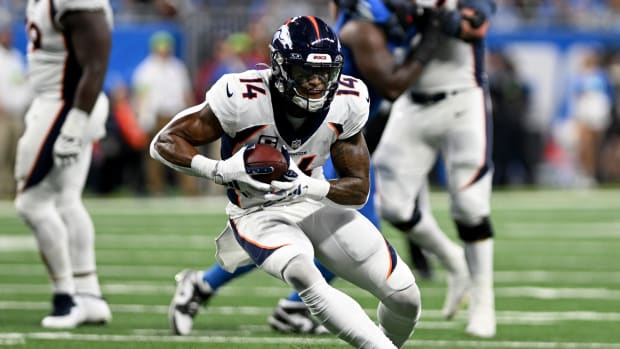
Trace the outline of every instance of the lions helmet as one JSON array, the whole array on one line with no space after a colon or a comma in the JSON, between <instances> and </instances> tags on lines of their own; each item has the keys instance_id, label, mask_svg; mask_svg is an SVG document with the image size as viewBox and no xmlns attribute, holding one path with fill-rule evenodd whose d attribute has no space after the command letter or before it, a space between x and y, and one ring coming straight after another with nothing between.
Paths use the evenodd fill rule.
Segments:
<instances>
[{"instance_id":1,"label":"lions helmet","mask_svg":"<svg viewBox=\"0 0 620 349\"><path fill-rule=\"evenodd\" d=\"M337 36L325 22L315 16L297 16L289 19L275 32L270 46L271 54L272 79L275 87L280 94L299 107L308 112L320 112L328 109L337 89L343 63L340 43Z\"/></svg>"}]
</instances>

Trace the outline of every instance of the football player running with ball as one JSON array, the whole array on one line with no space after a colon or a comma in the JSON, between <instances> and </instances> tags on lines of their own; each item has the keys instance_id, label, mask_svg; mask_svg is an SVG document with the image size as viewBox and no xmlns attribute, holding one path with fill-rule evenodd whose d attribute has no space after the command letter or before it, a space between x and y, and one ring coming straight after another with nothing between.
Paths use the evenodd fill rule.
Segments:
<instances>
[{"instance_id":1,"label":"football player running with ball","mask_svg":"<svg viewBox=\"0 0 620 349\"><path fill-rule=\"evenodd\" d=\"M414 85L394 102L388 122L373 157L381 204L381 216L390 221L406 221L414 209L416 196L425 184L427 176L440 152L446 169L447 184L451 200L451 214L463 244L471 280L469 313L466 333L477 337L493 337L496 332L493 283L493 231L490 219L490 200L492 177L490 108L486 77L484 69L485 36L489 26L488 20L495 10L494 0L449 0L437 2L433 0L417 0L417 6L427 6L439 11L443 30L446 35ZM435 9L435 3L441 3L441 8Z\"/></svg>"},{"instance_id":2,"label":"football player running with ball","mask_svg":"<svg viewBox=\"0 0 620 349\"><path fill-rule=\"evenodd\" d=\"M348 343L359 348L401 348L413 332L421 310L420 295L413 274L376 227L355 209L366 203L369 187L369 157L362 131L368 117L368 96L366 87L359 79L341 75L342 59L339 40L330 27L317 17L301 16L289 19L275 32L271 45L271 68L224 75L207 93L204 103L181 112L157 134L151 145L151 155L174 169L228 186L229 203L226 209L229 219L229 226L216 240L218 261L228 270L253 263L269 274L285 282L296 290L313 315L329 330ZM288 149L290 166L286 181L258 182L246 170L243 157L247 144L262 143ZM379 299L378 312L379 327L372 321L357 302L325 281L314 262L315 256L335 274L368 291ZM220 140L222 160L210 159L200 154L195 147ZM341 178L325 181L321 167L330 154ZM348 82L347 86L337 84L340 79Z\"/></svg>"}]
</instances>

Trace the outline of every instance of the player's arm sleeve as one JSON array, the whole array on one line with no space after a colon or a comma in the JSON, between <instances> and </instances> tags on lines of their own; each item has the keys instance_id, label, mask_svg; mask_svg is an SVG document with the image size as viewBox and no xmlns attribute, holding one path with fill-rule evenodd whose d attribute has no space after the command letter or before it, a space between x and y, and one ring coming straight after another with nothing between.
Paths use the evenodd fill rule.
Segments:
<instances>
[{"instance_id":1,"label":"player's arm sleeve","mask_svg":"<svg viewBox=\"0 0 620 349\"><path fill-rule=\"evenodd\" d=\"M358 89L359 95L351 95L346 97L349 99L349 112L350 114L343 126L343 131L338 138L341 139L346 139L362 131L368 120L369 114L369 106L370 106L367 86L360 80L356 87Z\"/></svg>"},{"instance_id":2,"label":"player's arm sleeve","mask_svg":"<svg viewBox=\"0 0 620 349\"><path fill-rule=\"evenodd\" d=\"M208 102L211 109L218 119L225 133L229 135L234 136L236 132L236 126L238 123L238 108L237 103L241 102L239 98L240 93L237 93L239 82L235 79L233 74L226 74L216 81L206 94L205 100ZM229 96L230 91L235 91L232 96Z\"/></svg>"}]
</instances>

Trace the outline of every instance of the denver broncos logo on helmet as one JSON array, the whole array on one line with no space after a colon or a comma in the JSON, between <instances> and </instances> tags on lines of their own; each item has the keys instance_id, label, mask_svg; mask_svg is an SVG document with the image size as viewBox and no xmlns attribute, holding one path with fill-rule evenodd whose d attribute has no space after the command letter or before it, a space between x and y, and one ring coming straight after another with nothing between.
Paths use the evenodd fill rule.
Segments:
<instances>
[{"instance_id":1,"label":"denver broncos logo on helmet","mask_svg":"<svg viewBox=\"0 0 620 349\"><path fill-rule=\"evenodd\" d=\"M288 49L292 49L293 47L293 43L291 39L289 29L287 25L283 25L275 32L273 40L277 40L284 47Z\"/></svg>"}]
</instances>

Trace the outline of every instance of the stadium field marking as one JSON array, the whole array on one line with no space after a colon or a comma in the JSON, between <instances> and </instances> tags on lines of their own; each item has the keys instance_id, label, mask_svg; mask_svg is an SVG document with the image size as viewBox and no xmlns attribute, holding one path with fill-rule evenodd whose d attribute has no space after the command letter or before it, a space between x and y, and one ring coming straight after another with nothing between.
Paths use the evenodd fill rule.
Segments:
<instances>
[{"instance_id":1,"label":"stadium field marking","mask_svg":"<svg viewBox=\"0 0 620 349\"><path fill-rule=\"evenodd\" d=\"M213 336L188 336L184 337L176 336L121 335L79 334L64 332L34 332L32 333L0 333L0 344L6 338L12 341L23 339L24 344L29 340L59 340L109 342L148 342L171 343L219 343L242 344L286 344L290 345L309 344L347 346L347 344L341 340L334 338L310 338L278 337L235 337ZM443 348L467 347L486 348L495 348L560 349L620 349L620 344L615 343L577 342L542 342L481 340L417 340L413 338L404 347L416 347L423 346Z\"/></svg>"},{"instance_id":2,"label":"stadium field marking","mask_svg":"<svg viewBox=\"0 0 620 349\"><path fill-rule=\"evenodd\" d=\"M523 287L495 287L495 292L498 297L513 298L554 299L584 299L607 300L615 301L620 299L620 290L615 290L604 288L582 288L521 286ZM123 295L136 294L161 294L166 292L172 294L175 286L171 283L151 283L131 284L127 283L111 284L102 284L103 293L110 295L119 294ZM254 287L250 290L244 287L229 287L222 289L219 293L219 297L246 295L250 292L257 297L273 297L281 294L287 288L283 286L268 286ZM0 294L47 294L50 286L41 284L30 285L26 288L21 284L1 284ZM350 295L363 297L368 295L364 291L356 288L339 286L338 288ZM421 286L423 293L445 293L445 287L431 287Z\"/></svg>"},{"instance_id":3,"label":"stadium field marking","mask_svg":"<svg viewBox=\"0 0 620 349\"><path fill-rule=\"evenodd\" d=\"M541 299L587 299L610 300L616 300L620 299L620 290L614 290L598 288L556 288L534 287L529 287L502 287L496 288L496 294L500 296L509 297L527 297Z\"/></svg>"},{"instance_id":4,"label":"stadium field marking","mask_svg":"<svg viewBox=\"0 0 620 349\"><path fill-rule=\"evenodd\" d=\"M529 270L525 271L517 270L498 270L494 272L494 278L497 283L517 283L522 286L524 283L543 282L547 283L556 282L566 282L568 279L572 284L581 283L589 285L593 283L620 284L620 272L614 271L562 271L540 270ZM146 277L166 275L170 275L170 285L174 285L173 277L180 269L169 265L150 265L146 266L116 265L104 265L98 267L100 275L129 276L141 275ZM39 274L44 275L45 270L39 261L32 263L0 264L0 276L18 276L32 274ZM443 271L438 271L438 277L440 280L444 276ZM161 287L166 285L161 284L153 285L155 287Z\"/></svg>"},{"instance_id":5,"label":"stadium field marking","mask_svg":"<svg viewBox=\"0 0 620 349\"><path fill-rule=\"evenodd\" d=\"M23 345L26 343L26 339L22 333L8 333L6 334L0 333L0 346L6 346Z\"/></svg>"},{"instance_id":6,"label":"stadium field marking","mask_svg":"<svg viewBox=\"0 0 620 349\"><path fill-rule=\"evenodd\" d=\"M23 234L18 235L16 234L14 235L0 235L0 252L11 252L36 251L36 243L34 238L32 235L28 236L24 236Z\"/></svg>"},{"instance_id":7,"label":"stadium field marking","mask_svg":"<svg viewBox=\"0 0 620 349\"><path fill-rule=\"evenodd\" d=\"M603 288L561 288L525 286L521 287L495 287L496 296L507 298L559 299L589 299L617 301L620 297L620 290L615 290ZM102 285L103 292L108 295L151 294L161 294L165 292L172 294L174 290L174 284L153 283L131 284L123 283L121 284L106 284ZM47 294L50 286L41 284L29 285L25 288L23 284L1 284L0 294ZM271 297L280 295L287 288L283 286L269 286L253 287L250 291L255 297ZM229 287L221 290L219 297L247 295L249 289L242 287ZM355 287L337 287L349 295L363 297L368 295ZM423 292L428 294L433 293L441 294L446 291L444 287L422 287Z\"/></svg>"},{"instance_id":8,"label":"stadium field marking","mask_svg":"<svg viewBox=\"0 0 620 349\"><path fill-rule=\"evenodd\" d=\"M538 324L555 322L560 321L597 321L620 322L620 312L571 311L560 311L556 312L546 311L500 311L496 311L498 322L502 323L511 324L519 323L525 324L534 323ZM230 316L265 316L272 313L274 307L234 306L210 306L207 311L211 314ZM145 313L154 314L168 314L168 305L115 304L114 304L110 304L114 313L134 313L141 314ZM45 311L49 309L49 302L0 301L0 310L38 310ZM431 320L436 319L443 320L443 317L439 309L423 309L423 320L427 319ZM377 311L373 308L364 308L367 313L372 314ZM465 311L458 313L457 318L465 318Z\"/></svg>"},{"instance_id":9,"label":"stadium field marking","mask_svg":"<svg viewBox=\"0 0 620 349\"><path fill-rule=\"evenodd\" d=\"M545 190L508 192L494 191L492 198L492 204L493 210L508 210L512 211L521 210L532 211L549 210L551 206L555 210L572 210L578 207L580 211L617 210L620 206L620 201L617 196L617 191L600 189L601 190ZM227 202L226 195L211 195L193 198L185 197L142 198L131 197L127 198L85 198L85 204L89 210L96 214L108 214L131 215L138 213L196 214L215 213L223 213ZM433 209L439 211L447 211L449 207L448 194L440 190L431 192L431 202L433 202ZM7 216L16 216L14 204L11 200L0 200L0 217ZM587 201L587 205L582 204Z\"/></svg>"}]
</instances>

